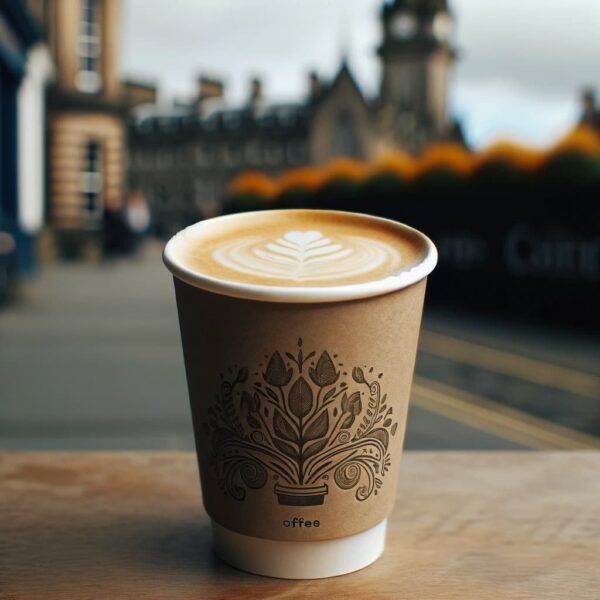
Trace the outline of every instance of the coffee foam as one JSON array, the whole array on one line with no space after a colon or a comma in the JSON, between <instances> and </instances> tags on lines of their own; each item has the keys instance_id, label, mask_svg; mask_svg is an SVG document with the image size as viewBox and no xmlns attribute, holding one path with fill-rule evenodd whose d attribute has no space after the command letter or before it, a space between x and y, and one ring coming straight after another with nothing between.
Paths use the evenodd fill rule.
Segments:
<instances>
[{"instance_id":1,"label":"coffee foam","mask_svg":"<svg viewBox=\"0 0 600 600\"><path fill-rule=\"evenodd\" d=\"M374 282L397 275L423 261L429 250L421 235L408 228L401 230L399 225L393 222L354 214L329 211L285 210L243 214L208 221L187 229L176 236L177 243L176 252L177 258L186 269L203 276L234 283L284 287L326 287Z\"/></svg>"}]
</instances>

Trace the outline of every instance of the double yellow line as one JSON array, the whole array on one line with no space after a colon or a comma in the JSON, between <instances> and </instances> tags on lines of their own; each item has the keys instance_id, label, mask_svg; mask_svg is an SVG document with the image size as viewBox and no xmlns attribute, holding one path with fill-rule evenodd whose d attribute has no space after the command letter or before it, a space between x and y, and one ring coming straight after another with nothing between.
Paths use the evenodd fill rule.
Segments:
<instances>
[{"instance_id":1,"label":"double yellow line","mask_svg":"<svg viewBox=\"0 0 600 600\"><path fill-rule=\"evenodd\" d=\"M586 373L503 351L430 331L423 331L420 338L419 347L422 351L454 361L524 380L543 386L561 390L574 394L593 398L600 399L600 377Z\"/></svg>"},{"instance_id":2,"label":"double yellow line","mask_svg":"<svg viewBox=\"0 0 600 600\"><path fill-rule=\"evenodd\" d=\"M559 425L488 399L424 377L415 377L412 398L413 403L431 412L529 448L540 449L600 449L600 438ZM426 331L421 336L420 349L431 354L494 372L584 396L600 398L600 378L579 372L439 334Z\"/></svg>"},{"instance_id":3,"label":"double yellow line","mask_svg":"<svg viewBox=\"0 0 600 600\"><path fill-rule=\"evenodd\" d=\"M412 403L428 411L529 448L546 450L555 449L600 449L600 439L530 415L522 411L508 407L471 393L421 377L415 377L412 390Z\"/></svg>"}]
</instances>

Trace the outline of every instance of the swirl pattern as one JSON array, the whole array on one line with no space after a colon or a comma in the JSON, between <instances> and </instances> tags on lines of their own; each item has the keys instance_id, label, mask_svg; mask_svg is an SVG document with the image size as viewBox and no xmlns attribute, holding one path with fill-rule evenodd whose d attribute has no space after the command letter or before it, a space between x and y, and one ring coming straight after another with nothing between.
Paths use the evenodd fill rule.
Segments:
<instances>
[{"instance_id":1,"label":"swirl pattern","mask_svg":"<svg viewBox=\"0 0 600 600\"><path fill-rule=\"evenodd\" d=\"M289 231L272 240L266 240L262 237L252 236L227 242L213 251L212 258L222 266L244 274L272 279L290 280L300 282L316 282L359 277L373 271L384 268L388 273L400 267L401 259L400 253L393 247L381 241L355 235L340 235L327 237L317 230Z\"/></svg>"},{"instance_id":2,"label":"swirl pattern","mask_svg":"<svg viewBox=\"0 0 600 600\"><path fill-rule=\"evenodd\" d=\"M358 501L364 501L371 495L375 488L376 483L373 470L368 461L360 457L343 462L334 470L334 479L337 485L342 489L348 490L358 486L355 497ZM359 485L363 476L366 480L365 484Z\"/></svg>"}]
</instances>

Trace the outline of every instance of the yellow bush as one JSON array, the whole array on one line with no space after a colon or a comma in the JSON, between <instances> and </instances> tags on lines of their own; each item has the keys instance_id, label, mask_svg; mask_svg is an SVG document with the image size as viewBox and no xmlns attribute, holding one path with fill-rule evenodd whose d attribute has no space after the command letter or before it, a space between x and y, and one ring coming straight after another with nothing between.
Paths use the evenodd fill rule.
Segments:
<instances>
[{"instance_id":1,"label":"yellow bush","mask_svg":"<svg viewBox=\"0 0 600 600\"><path fill-rule=\"evenodd\" d=\"M404 152L400 151L385 155L370 163L364 163L348 158L336 159L322 167L303 167L289 170L278 178L271 178L260 172L250 171L240 174L231 184L229 192L232 196L244 194L258 195L267 200L272 199L291 189L301 187L311 190L315 190L336 179L344 179L359 183L369 178L383 174L392 174L403 180L410 180L423 175L434 169L448 169L466 177L482 165L500 161L509 163L518 169L532 171L537 169L549 159L563 153L574 152L589 155L600 155L600 135L591 127L581 126L573 130L553 147L547 150L541 150L507 141L498 142L476 155L456 143L440 142L430 145L419 157L413 157Z\"/></svg>"}]
</instances>

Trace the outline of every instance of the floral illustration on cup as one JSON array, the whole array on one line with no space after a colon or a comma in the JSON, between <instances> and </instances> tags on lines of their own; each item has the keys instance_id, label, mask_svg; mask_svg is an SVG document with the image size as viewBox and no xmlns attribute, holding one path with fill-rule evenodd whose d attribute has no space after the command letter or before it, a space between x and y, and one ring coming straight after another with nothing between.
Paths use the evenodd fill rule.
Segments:
<instances>
[{"instance_id":1,"label":"floral illustration on cup","mask_svg":"<svg viewBox=\"0 0 600 600\"><path fill-rule=\"evenodd\" d=\"M390 436L395 436L398 425L393 419L393 408L387 404L387 395L382 395L379 381L381 373L371 382L361 367L353 367L350 387L344 380L343 363L336 365L329 351L304 353L302 338L295 353L274 351L260 366L251 382L247 368L229 369L227 374L221 374L221 388L209 410L203 432L209 437L212 451L211 466L224 492L237 500L244 500L248 490L263 488L272 479L279 504L295 506L321 505L329 491L328 482L332 481L341 490L355 489L355 499L361 502L378 493L391 464L389 450Z\"/></svg>"}]
</instances>

